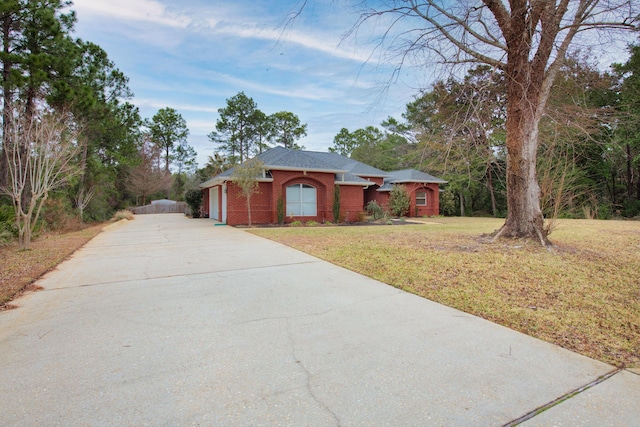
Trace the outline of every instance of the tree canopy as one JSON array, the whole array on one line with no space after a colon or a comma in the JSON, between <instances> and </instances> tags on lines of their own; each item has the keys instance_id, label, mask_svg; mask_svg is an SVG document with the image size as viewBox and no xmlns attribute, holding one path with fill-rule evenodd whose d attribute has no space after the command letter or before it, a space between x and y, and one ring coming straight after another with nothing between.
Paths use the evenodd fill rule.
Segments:
<instances>
[{"instance_id":1,"label":"tree canopy","mask_svg":"<svg viewBox=\"0 0 640 427\"><path fill-rule=\"evenodd\" d=\"M220 117L216 122L215 130L208 135L211 142L217 145L226 155L231 164L241 163L274 144L282 144L285 148L298 149L303 148L295 142L307 134L307 125L302 123L296 114L286 111L280 111L268 116L258 108L257 103L243 92L241 92L226 100L226 107L218 109Z\"/></svg>"},{"instance_id":2,"label":"tree canopy","mask_svg":"<svg viewBox=\"0 0 640 427\"><path fill-rule=\"evenodd\" d=\"M512 0L508 2L496 0L442 2L438 0L397 0L388 5L375 2L363 2L368 6L354 28L354 32L367 22L381 20L387 29L378 45L391 52L398 52L400 65L411 55L427 62L437 60L446 64L485 64L504 73L506 85L506 95L507 217L504 225L494 237L536 237L545 245L549 244L540 202L541 192L537 178L539 127L554 82L574 40L591 32L609 33L613 31L634 29L639 17L640 5L630 0L556 0Z\"/></svg>"}]
</instances>

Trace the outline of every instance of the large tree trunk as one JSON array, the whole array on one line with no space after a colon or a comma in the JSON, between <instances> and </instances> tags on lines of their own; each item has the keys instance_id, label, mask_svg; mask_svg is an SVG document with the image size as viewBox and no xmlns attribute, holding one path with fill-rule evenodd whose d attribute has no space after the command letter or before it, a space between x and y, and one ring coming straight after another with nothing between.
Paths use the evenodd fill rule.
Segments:
<instances>
[{"instance_id":1,"label":"large tree trunk","mask_svg":"<svg viewBox=\"0 0 640 427\"><path fill-rule=\"evenodd\" d=\"M507 113L506 128L507 166L506 176L508 213L506 221L502 228L496 232L495 237L524 238L536 238L545 246L550 244L547 238L548 232L544 226L544 219L540 205L540 188L538 184L536 167L537 159L539 124L550 87L543 88L545 68L535 69L529 61L529 47L518 42L513 43L519 45L517 49L510 50L507 71Z\"/></svg>"},{"instance_id":2,"label":"large tree trunk","mask_svg":"<svg viewBox=\"0 0 640 427\"><path fill-rule=\"evenodd\" d=\"M537 181L536 162L538 143L538 124L533 117L526 117L524 113L521 118L528 123L523 133L519 127L509 129L509 120L507 120L507 144L508 148L507 165L507 198L508 212L506 221L503 227L497 232L496 236L516 238L535 238L540 240L544 245L548 245L547 232L544 228L544 220L540 206L540 189Z\"/></svg>"}]
</instances>

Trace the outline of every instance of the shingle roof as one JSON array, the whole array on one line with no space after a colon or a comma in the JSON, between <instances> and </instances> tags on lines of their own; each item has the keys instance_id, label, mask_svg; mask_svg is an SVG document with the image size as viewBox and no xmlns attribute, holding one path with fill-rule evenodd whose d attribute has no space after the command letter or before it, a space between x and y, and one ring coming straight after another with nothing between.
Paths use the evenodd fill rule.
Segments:
<instances>
[{"instance_id":1,"label":"shingle roof","mask_svg":"<svg viewBox=\"0 0 640 427\"><path fill-rule=\"evenodd\" d=\"M342 176L336 176L335 181L337 183L349 185L349 184L354 185L366 185L368 186L376 184L366 179L350 173L346 173Z\"/></svg>"},{"instance_id":2,"label":"shingle roof","mask_svg":"<svg viewBox=\"0 0 640 427\"><path fill-rule=\"evenodd\" d=\"M309 155L310 152L299 150L293 150L282 147L275 147L257 156L265 165L268 169L276 169L280 168L312 170L340 173L347 172L344 168L326 161L316 156Z\"/></svg>"},{"instance_id":3,"label":"shingle roof","mask_svg":"<svg viewBox=\"0 0 640 427\"><path fill-rule=\"evenodd\" d=\"M389 183L419 182L426 183L447 183L447 181L441 179L433 176L427 173L422 172L414 169L406 169L389 172L391 176Z\"/></svg>"},{"instance_id":4,"label":"shingle roof","mask_svg":"<svg viewBox=\"0 0 640 427\"><path fill-rule=\"evenodd\" d=\"M446 181L423 172L413 169L406 169L389 172L390 176L389 178L385 178L383 185L376 190L380 192L391 191L393 184L398 184L414 182L423 183L432 183L443 184L448 182Z\"/></svg>"},{"instance_id":5,"label":"shingle roof","mask_svg":"<svg viewBox=\"0 0 640 427\"><path fill-rule=\"evenodd\" d=\"M387 180L385 180L382 186L379 187L376 191L380 192L391 191L392 189L392 184Z\"/></svg>"},{"instance_id":6,"label":"shingle roof","mask_svg":"<svg viewBox=\"0 0 640 427\"><path fill-rule=\"evenodd\" d=\"M298 170L317 171L345 175L336 177L336 182L342 182L346 184L353 184L372 185L374 183L362 177L384 177L384 184L377 191L390 191L393 184L412 182L429 183L447 183L445 181L423 172L413 169L409 169L387 172L381 170L341 155L337 153L299 150L293 150L282 147L275 147L260 154L256 157L264 163L266 169L281 170ZM201 184L200 187L205 188L230 178L235 168L232 168Z\"/></svg>"},{"instance_id":7,"label":"shingle roof","mask_svg":"<svg viewBox=\"0 0 640 427\"><path fill-rule=\"evenodd\" d=\"M389 173L350 158L341 155L337 153L327 152L323 152L305 151L306 154L313 157L344 169L349 173L360 176L385 177L389 176Z\"/></svg>"}]
</instances>

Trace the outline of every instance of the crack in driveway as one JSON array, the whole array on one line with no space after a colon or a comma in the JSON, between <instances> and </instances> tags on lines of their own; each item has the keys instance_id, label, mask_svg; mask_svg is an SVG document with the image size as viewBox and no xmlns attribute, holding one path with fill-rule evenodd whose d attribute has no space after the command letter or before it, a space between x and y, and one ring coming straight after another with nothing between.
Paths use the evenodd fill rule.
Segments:
<instances>
[{"instance_id":1,"label":"crack in driveway","mask_svg":"<svg viewBox=\"0 0 640 427\"><path fill-rule=\"evenodd\" d=\"M247 271L290 266L299 265L320 263L324 261L316 260L318 261L307 261L287 263L250 267L239 268L193 273L170 274L152 277L149 277L147 270L152 266L147 266L144 273L148 276L135 279L123 280L107 281L103 282L87 283L75 286L46 288L42 291L56 291L104 285L109 285L122 283L141 282L160 279L182 277L190 277L221 274L240 271Z\"/></svg>"},{"instance_id":2,"label":"crack in driveway","mask_svg":"<svg viewBox=\"0 0 640 427\"><path fill-rule=\"evenodd\" d=\"M290 319L286 319L287 334L291 347L291 355L296 365L300 367L305 376L305 388L307 392L318 405L328 414L334 419L337 427L340 427L341 423L339 418L335 412L329 407L329 405L320 399L313 390L312 383L313 376L302 360L298 356L296 350L296 343L291 328Z\"/></svg>"}]
</instances>

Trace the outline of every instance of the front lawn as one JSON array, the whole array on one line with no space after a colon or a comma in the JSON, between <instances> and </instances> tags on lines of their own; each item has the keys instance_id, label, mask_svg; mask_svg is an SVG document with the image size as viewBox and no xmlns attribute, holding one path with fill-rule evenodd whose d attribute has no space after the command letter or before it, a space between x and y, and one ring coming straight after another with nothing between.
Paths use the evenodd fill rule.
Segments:
<instances>
[{"instance_id":1,"label":"front lawn","mask_svg":"<svg viewBox=\"0 0 640 427\"><path fill-rule=\"evenodd\" d=\"M560 220L550 237L556 246L551 253L533 241L499 241L492 243L482 236L502 226L503 220L479 218L431 218L418 225L392 226L252 229L252 233L281 242L336 264L429 299L479 316L599 360L619 366L637 366L640 362L640 222L622 221Z\"/></svg>"}]
</instances>

